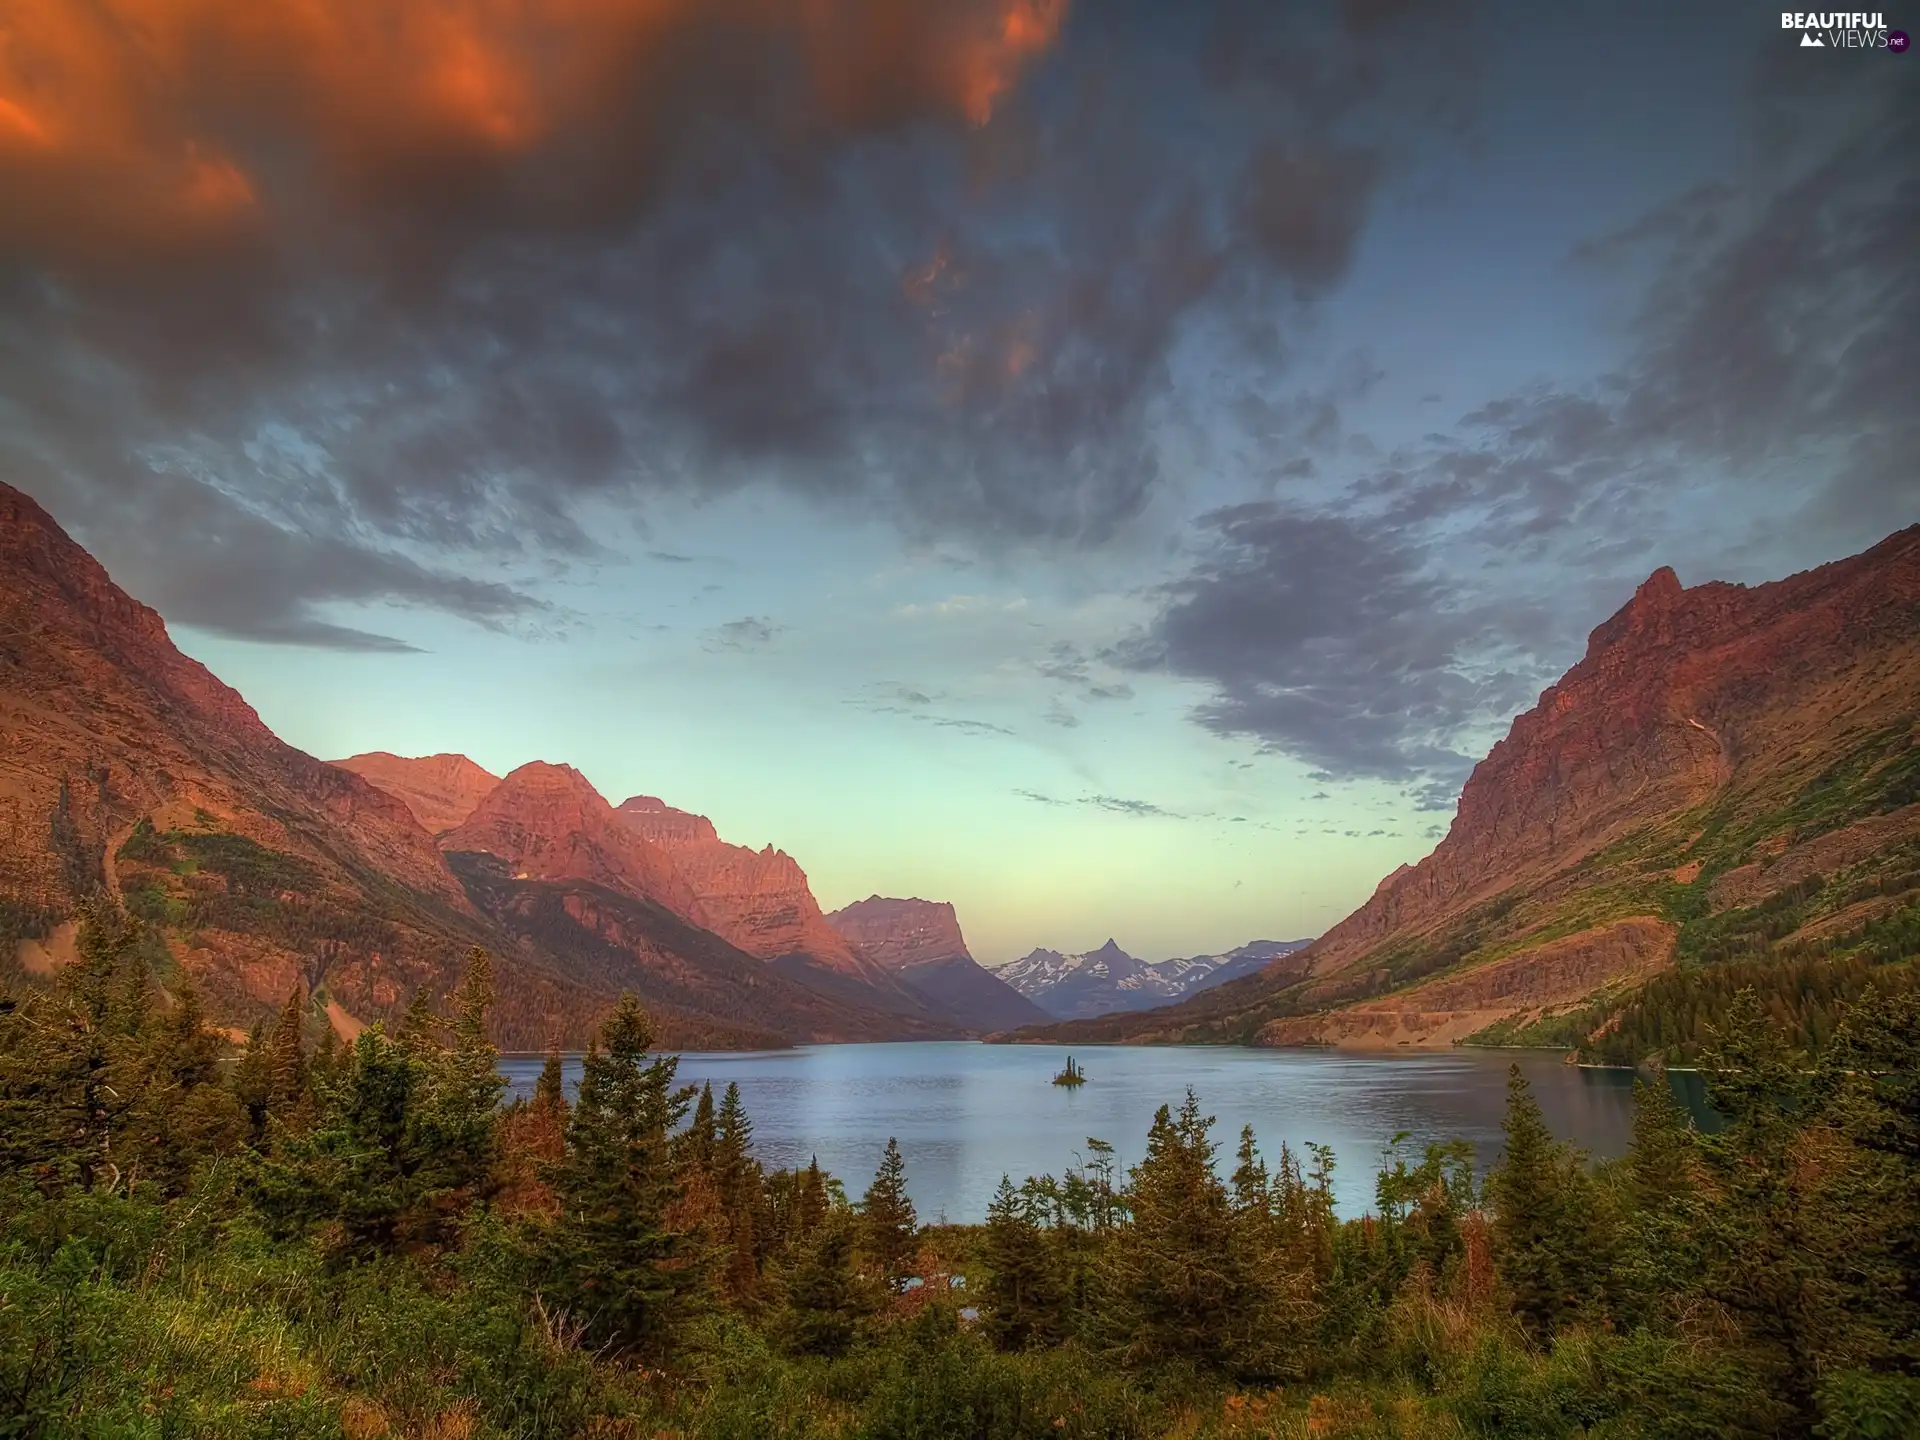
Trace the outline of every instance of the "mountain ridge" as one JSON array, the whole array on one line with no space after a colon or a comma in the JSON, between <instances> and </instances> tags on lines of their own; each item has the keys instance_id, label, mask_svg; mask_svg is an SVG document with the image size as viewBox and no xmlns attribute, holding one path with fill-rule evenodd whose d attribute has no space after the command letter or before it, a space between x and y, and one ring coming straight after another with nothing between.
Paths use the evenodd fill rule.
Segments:
<instances>
[{"instance_id":1,"label":"mountain ridge","mask_svg":"<svg viewBox=\"0 0 1920 1440\"><path fill-rule=\"evenodd\" d=\"M33 499L0 483L0 984L37 984L70 946L79 903L103 889L145 922L142 942L150 969L169 990L191 982L211 1015L237 1032L277 1011L296 990L311 1000L310 1023L350 1034L366 1023L398 1019L414 993L447 994L475 944L496 954L495 1039L516 1049L584 1043L624 989L658 1006L662 1043L689 1048L951 1034L926 1015L894 1013L781 976L697 926L698 903L576 772L545 766L544 789L508 777L437 843L407 803L351 769L322 761L281 742L239 694L174 646L162 617L127 594ZM516 792L579 824L532 824L504 808Z\"/></svg>"},{"instance_id":2,"label":"mountain ridge","mask_svg":"<svg viewBox=\"0 0 1920 1440\"><path fill-rule=\"evenodd\" d=\"M1914 897L1901 890L1920 853L1920 525L1913 526L1858 555L1754 587L1714 581L1688 589L1663 565L1591 633L1584 656L1511 726L1467 780L1449 833L1427 857L1384 878L1369 899L1306 950L1176 1007L1025 1033L1023 1039L1421 1045L1534 1038L1584 1046L1651 977L1728 954L1769 954L1816 925L1849 937L1869 918L1911 912ZM1760 908L1797 885L1807 892L1789 908L1793 926Z\"/></svg>"}]
</instances>

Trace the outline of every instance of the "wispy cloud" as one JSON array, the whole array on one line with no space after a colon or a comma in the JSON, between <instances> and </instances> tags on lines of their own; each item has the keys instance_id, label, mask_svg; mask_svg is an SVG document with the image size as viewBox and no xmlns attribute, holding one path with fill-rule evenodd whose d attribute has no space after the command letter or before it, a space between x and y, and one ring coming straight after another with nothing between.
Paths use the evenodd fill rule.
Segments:
<instances>
[{"instance_id":1,"label":"wispy cloud","mask_svg":"<svg viewBox=\"0 0 1920 1440\"><path fill-rule=\"evenodd\" d=\"M747 616L728 622L703 633L703 647L711 652L742 652L763 649L771 644L787 627L778 624L765 617Z\"/></svg>"}]
</instances>

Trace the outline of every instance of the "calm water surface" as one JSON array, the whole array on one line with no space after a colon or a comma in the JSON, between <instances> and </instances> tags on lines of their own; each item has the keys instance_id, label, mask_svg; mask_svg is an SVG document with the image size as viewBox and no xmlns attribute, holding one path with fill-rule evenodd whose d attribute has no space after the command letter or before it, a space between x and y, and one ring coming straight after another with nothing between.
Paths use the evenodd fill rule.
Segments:
<instances>
[{"instance_id":1,"label":"calm water surface","mask_svg":"<svg viewBox=\"0 0 1920 1440\"><path fill-rule=\"evenodd\" d=\"M1001 1177L1064 1172L1092 1136L1109 1141L1128 1165L1139 1159L1156 1108L1178 1104L1190 1084L1215 1125L1226 1174L1242 1124L1252 1124L1270 1163L1284 1140L1300 1153L1308 1141L1331 1145L1337 1157L1336 1197L1344 1215L1371 1207L1374 1171L1386 1145L1401 1131L1412 1154L1428 1142L1458 1137L1472 1141L1483 1169L1499 1154L1507 1068L1518 1059L1553 1130L1599 1157L1620 1155L1630 1139L1631 1074L1569 1067L1556 1054L1464 1051L1394 1056L1226 1048L1106 1047L1075 1051L1090 1081L1076 1090L1049 1084L1068 1054L1064 1048L964 1042L808 1046L783 1052L685 1053L678 1073L685 1082L738 1083L754 1128L756 1154L771 1169L805 1164L813 1155L857 1196L867 1185L888 1136L900 1140L915 1206L925 1221L979 1222ZM542 1061L511 1056L501 1062L515 1094L530 1094ZM567 1061L568 1082L578 1081L579 1060Z\"/></svg>"}]
</instances>

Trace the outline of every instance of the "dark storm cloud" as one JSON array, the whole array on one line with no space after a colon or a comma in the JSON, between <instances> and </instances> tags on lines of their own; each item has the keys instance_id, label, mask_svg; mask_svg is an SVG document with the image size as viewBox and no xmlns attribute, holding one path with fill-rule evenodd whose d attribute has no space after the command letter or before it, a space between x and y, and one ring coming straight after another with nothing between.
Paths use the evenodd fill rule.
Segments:
<instances>
[{"instance_id":1,"label":"dark storm cloud","mask_svg":"<svg viewBox=\"0 0 1920 1440\"><path fill-rule=\"evenodd\" d=\"M1249 736L1337 777L1370 776L1404 781L1420 809L1450 809L1479 738L1579 655L1582 637L1656 565L1686 555L1723 564L1756 547L1771 556L1805 556L1810 534L1827 553L1860 547L1920 516L1920 413L1911 391L1920 367L1920 93L1887 69L1800 71L1784 85L1768 63L1752 125L1757 136L1793 117L1770 165L1740 181L1705 184L1576 252L1575 265L1632 267L1644 290L1629 364L1580 389L1544 382L1476 405L1453 427L1363 473L1326 509L1244 505L1203 518L1200 558L1163 593L1160 615L1116 653L1126 663L1204 682L1212 692L1194 718L1218 733ZM1243 414L1250 431L1299 437L1311 396ZM1689 512L1702 495L1739 493L1775 501ZM1748 529L1731 528L1742 514L1776 516Z\"/></svg>"},{"instance_id":2,"label":"dark storm cloud","mask_svg":"<svg viewBox=\"0 0 1920 1440\"><path fill-rule=\"evenodd\" d=\"M1297 512L1263 501L1204 516L1205 550L1185 576L1164 588L1164 607L1148 629L1117 649L1121 664L1207 682L1215 693L1194 712L1202 725L1223 735L1249 735L1321 768L1328 776L1372 775L1397 780L1460 772L1466 758L1451 747L1463 728L1510 707L1519 693L1514 675L1469 664L1468 655L1493 648L1501 638L1496 615L1468 604L1419 551L1385 542L1346 518Z\"/></svg>"},{"instance_id":3,"label":"dark storm cloud","mask_svg":"<svg viewBox=\"0 0 1920 1440\"><path fill-rule=\"evenodd\" d=\"M1319 18L1226 2L1182 11L1090 6L1069 18L1060 0L741 0L446 6L395 21L373 0L259 13L190 4L137 28L107 4L31 12L0 54L0 96L32 144L0 143L0 393L13 399L0 457L60 514L84 523L179 474L282 538L286 620L323 642L327 601L388 600L498 619L528 604L510 589L466 590L443 575L541 554L594 555L578 507L769 483L892 518L909 536L985 546L1102 542L1138 514L1163 482L1154 423L1174 401L1169 358L1195 317L1271 317L1341 278L1421 92L1406 79L1443 73L1414 31L1396 46ZM115 569L203 574L195 623L240 633L258 625L252 588L220 588L221 551L164 506L145 528L107 533Z\"/></svg>"}]
</instances>

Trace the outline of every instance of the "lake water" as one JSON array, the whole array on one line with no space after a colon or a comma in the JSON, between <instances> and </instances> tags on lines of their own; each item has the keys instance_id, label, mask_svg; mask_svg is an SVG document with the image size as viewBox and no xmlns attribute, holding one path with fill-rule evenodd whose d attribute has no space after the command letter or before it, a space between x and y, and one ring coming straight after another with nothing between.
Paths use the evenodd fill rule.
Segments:
<instances>
[{"instance_id":1,"label":"lake water","mask_svg":"<svg viewBox=\"0 0 1920 1440\"><path fill-rule=\"evenodd\" d=\"M1412 1155L1428 1142L1460 1137L1473 1142L1482 1169L1499 1156L1507 1067L1518 1061L1554 1131L1599 1157L1623 1154L1631 1134L1631 1074L1566 1066L1555 1053L1461 1051L1404 1055L1200 1047L1099 1047L1074 1052L1089 1081L1075 1090L1050 1084L1068 1054L1062 1048L965 1042L821 1045L782 1051L683 1054L678 1074L685 1083L737 1083L754 1126L755 1152L769 1169L804 1165L814 1156L857 1197L866 1188L888 1137L900 1140L914 1202L923 1221L979 1222L1001 1177L1064 1172L1093 1136L1111 1142L1126 1165L1139 1160L1154 1113L1162 1103L1177 1107L1190 1084L1211 1116L1227 1174L1242 1124L1252 1124L1270 1163L1284 1140L1303 1156L1307 1141L1331 1145L1337 1157L1336 1198L1343 1215L1371 1208L1375 1171L1385 1146L1401 1131ZM538 1058L506 1057L500 1062L515 1094L530 1094L543 1062ZM570 1087L580 1074L577 1056L565 1064Z\"/></svg>"}]
</instances>

